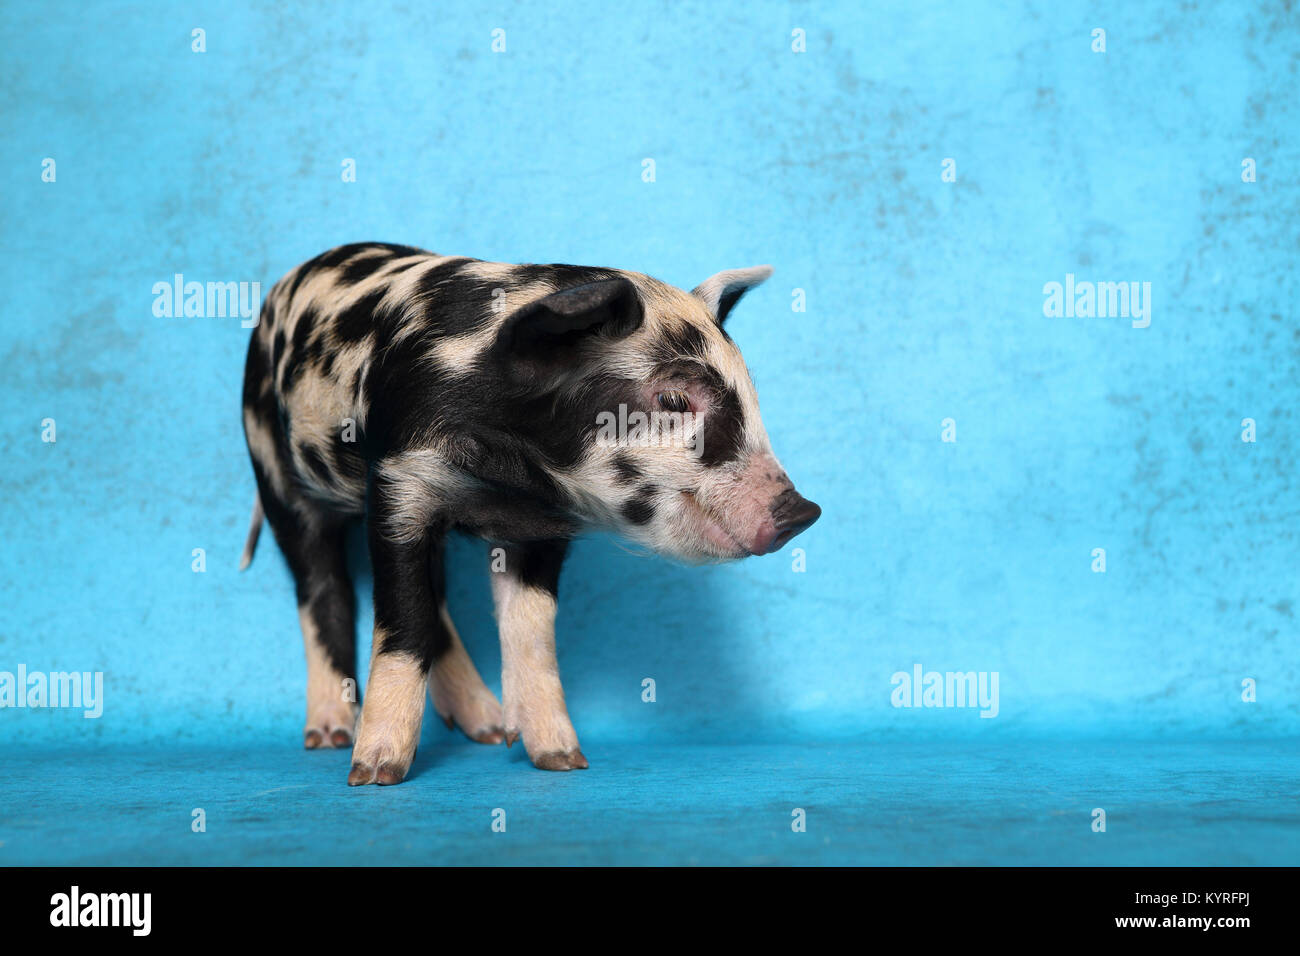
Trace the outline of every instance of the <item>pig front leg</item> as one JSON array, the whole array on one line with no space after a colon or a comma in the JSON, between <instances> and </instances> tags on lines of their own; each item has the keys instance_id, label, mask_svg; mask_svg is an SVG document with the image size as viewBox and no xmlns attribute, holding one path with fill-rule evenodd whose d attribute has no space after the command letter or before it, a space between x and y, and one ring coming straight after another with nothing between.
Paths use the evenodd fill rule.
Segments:
<instances>
[{"instance_id":1,"label":"pig front leg","mask_svg":"<svg viewBox=\"0 0 1300 956\"><path fill-rule=\"evenodd\" d=\"M411 765L419 739L428 677L434 662L450 648L451 638L439 609L442 604L442 528L410 528L395 536L390 504L383 494L372 492L369 526L369 544L374 576L374 627L370 671L348 779L349 785L401 783Z\"/></svg>"},{"instance_id":2,"label":"pig front leg","mask_svg":"<svg viewBox=\"0 0 1300 956\"><path fill-rule=\"evenodd\" d=\"M522 737L527 754L536 767L547 770L587 769L588 765L567 712L556 659L554 630L559 572L567 547L566 541L549 541L507 547L504 569L492 572L492 588L501 642L503 671L502 692L507 744Z\"/></svg>"}]
</instances>

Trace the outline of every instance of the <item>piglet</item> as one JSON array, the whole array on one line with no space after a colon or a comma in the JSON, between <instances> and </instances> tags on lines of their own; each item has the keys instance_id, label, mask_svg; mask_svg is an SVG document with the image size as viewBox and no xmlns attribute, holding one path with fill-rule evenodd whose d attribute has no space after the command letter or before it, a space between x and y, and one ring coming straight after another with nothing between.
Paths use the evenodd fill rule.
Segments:
<instances>
[{"instance_id":1,"label":"piglet","mask_svg":"<svg viewBox=\"0 0 1300 956\"><path fill-rule=\"evenodd\" d=\"M689 562L725 561L774 552L817 520L821 509L798 493L770 448L748 370L724 323L742 295L771 275L767 266L719 272L689 293L638 272L567 265L506 264L436 254L405 246L365 242L332 249L291 271L269 291L248 348L243 391L243 423L258 491L242 566L248 566L265 516L294 576L308 669L304 744L309 749L353 746L349 785L401 783L414 757L428 690L442 720L483 744L522 742L534 766L552 771L588 768L567 711L556 660L554 622L561 565L571 538L588 529L610 530L665 556ZM458 636L445 604L444 537L456 528L491 543L493 595L503 651L502 704L485 685ZM364 517L374 578L374 631L365 701L358 718L353 590L345 560L345 526Z\"/></svg>"}]
</instances>

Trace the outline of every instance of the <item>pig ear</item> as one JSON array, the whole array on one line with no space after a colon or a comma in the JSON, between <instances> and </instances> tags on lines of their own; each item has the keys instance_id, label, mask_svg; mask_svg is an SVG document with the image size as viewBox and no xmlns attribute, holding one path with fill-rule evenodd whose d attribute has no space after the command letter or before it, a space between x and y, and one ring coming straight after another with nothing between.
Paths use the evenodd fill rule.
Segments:
<instances>
[{"instance_id":1,"label":"pig ear","mask_svg":"<svg viewBox=\"0 0 1300 956\"><path fill-rule=\"evenodd\" d=\"M723 323L734 306L746 292L769 278L773 270L767 265L722 271L706 280L693 290L693 294L702 299L718 321L719 325Z\"/></svg>"},{"instance_id":2,"label":"pig ear","mask_svg":"<svg viewBox=\"0 0 1300 956\"><path fill-rule=\"evenodd\" d=\"M493 350L500 356L544 361L559 354L586 337L597 334L618 338L634 332L643 322L643 309L635 287L627 278L612 278L593 282L552 293L520 309L505 320L498 334Z\"/></svg>"}]
</instances>

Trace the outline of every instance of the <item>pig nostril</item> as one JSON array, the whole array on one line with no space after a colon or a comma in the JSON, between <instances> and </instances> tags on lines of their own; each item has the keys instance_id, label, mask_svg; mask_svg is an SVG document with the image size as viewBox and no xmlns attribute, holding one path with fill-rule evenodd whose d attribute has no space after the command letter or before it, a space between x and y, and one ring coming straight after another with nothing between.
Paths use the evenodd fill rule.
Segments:
<instances>
[{"instance_id":1,"label":"pig nostril","mask_svg":"<svg viewBox=\"0 0 1300 956\"><path fill-rule=\"evenodd\" d=\"M787 504L777 521L776 534L768 549L769 553L777 551L793 538L815 523L821 515L821 508L813 502L795 495L796 500Z\"/></svg>"}]
</instances>

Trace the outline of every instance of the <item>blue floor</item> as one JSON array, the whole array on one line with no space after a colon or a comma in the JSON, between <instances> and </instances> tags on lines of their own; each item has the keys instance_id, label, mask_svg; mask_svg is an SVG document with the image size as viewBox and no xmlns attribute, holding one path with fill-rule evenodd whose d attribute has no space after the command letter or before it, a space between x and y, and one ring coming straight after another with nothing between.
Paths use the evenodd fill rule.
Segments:
<instances>
[{"instance_id":1,"label":"blue floor","mask_svg":"<svg viewBox=\"0 0 1300 956\"><path fill-rule=\"evenodd\" d=\"M1300 749L1294 740L1238 742L1059 742L1007 743L838 742L833 744L679 745L583 742L593 769L564 775L531 769L520 749L480 747L439 732L439 742L422 747L408 782L396 788L347 788L347 752L304 752L286 744L223 749L115 748L51 751L25 747L5 754L0 799L0 864L179 865L633 864L1062 865L1293 865L1300 861ZM1106 809L1107 832L1092 832L1092 810ZM793 809L806 810L806 833L791 832ZM195 807L206 813L206 833L190 831ZM505 810L506 833L491 831L496 808Z\"/></svg>"}]
</instances>

